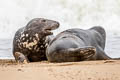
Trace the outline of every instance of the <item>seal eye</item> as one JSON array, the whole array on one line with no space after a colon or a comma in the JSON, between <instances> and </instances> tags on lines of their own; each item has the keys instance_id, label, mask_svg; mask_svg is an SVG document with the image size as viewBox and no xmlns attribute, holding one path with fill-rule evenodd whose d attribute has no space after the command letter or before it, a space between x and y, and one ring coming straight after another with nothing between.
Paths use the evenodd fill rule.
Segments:
<instances>
[{"instance_id":1,"label":"seal eye","mask_svg":"<svg viewBox=\"0 0 120 80\"><path fill-rule=\"evenodd\" d=\"M42 22L46 22L45 18L44 20L43 18Z\"/></svg>"}]
</instances>

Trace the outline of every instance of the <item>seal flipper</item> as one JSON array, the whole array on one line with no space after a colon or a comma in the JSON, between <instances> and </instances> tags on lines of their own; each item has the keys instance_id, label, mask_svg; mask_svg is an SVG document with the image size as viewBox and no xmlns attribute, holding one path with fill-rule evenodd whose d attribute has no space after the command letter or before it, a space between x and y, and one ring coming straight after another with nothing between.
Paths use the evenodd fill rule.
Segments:
<instances>
[{"instance_id":1,"label":"seal flipper","mask_svg":"<svg viewBox=\"0 0 120 80\"><path fill-rule=\"evenodd\" d=\"M90 58L94 55L96 54L96 48L92 47L86 47L84 48L80 48L81 61L84 60L89 60L89 58Z\"/></svg>"},{"instance_id":2,"label":"seal flipper","mask_svg":"<svg viewBox=\"0 0 120 80\"><path fill-rule=\"evenodd\" d=\"M17 63L28 63L29 62L27 58L26 58L24 54L23 56L23 54L19 52L15 52L14 57L15 55L15 59Z\"/></svg>"},{"instance_id":3,"label":"seal flipper","mask_svg":"<svg viewBox=\"0 0 120 80\"><path fill-rule=\"evenodd\" d=\"M96 51L97 50L93 47L86 47L84 48L71 48L67 49L54 52L50 54L48 53L47 55L48 61L53 62L67 62L80 61L86 60L94 55L95 55Z\"/></svg>"},{"instance_id":4,"label":"seal flipper","mask_svg":"<svg viewBox=\"0 0 120 80\"><path fill-rule=\"evenodd\" d=\"M96 59L99 60L108 60L112 59L112 58L108 56L100 46L98 46L96 47L97 53Z\"/></svg>"}]
</instances>

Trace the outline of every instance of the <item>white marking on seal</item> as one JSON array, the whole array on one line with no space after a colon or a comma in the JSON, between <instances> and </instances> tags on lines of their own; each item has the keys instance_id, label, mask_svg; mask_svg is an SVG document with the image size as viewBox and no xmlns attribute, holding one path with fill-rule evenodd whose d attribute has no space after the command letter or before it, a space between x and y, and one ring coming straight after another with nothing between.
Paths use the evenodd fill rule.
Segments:
<instances>
[{"instance_id":1,"label":"white marking on seal","mask_svg":"<svg viewBox=\"0 0 120 80\"><path fill-rule=\"evenodd\" d=\"M48 43L46 43L45 46L46 48L48 45Z\"/></svg>"},{"instance_id":2,"label":"white marking on seal","mask_svg":"<svg viewBox=\"0 0 120 80\"><path fill-rule=\"evenodd\" d=\"M28 38L31 40L32 40L32 37Z\"/></svg>"},{"instance_id":3,"label":"white marking on seal","mask_svg":"<svg viewBox=\"0 0 120 80\"><path fill-rule=\"evenodd\" d=\"M26 35L22 34L21 37L24 37Z\"/></svg>"},{"instance_id":4,"label":"white marking on seal","mask_svg":"<svg viewBox=\"0 0 120 80\"><path fill-rule=\"evenodd\" d=\"M43 45L41 45L41 48L43 48Z\"/></svg>"},{"instance_id":5,"label":"white marking on seal","mask_svg":"<svg viewBox=\"0 0 120 80\"><path fill-rule=\"evenodd\" d=\"M19 38L18 40L17 38L16 42L20 42Z\"/></svg>"},{"instance_id":6,"label":"white marking on seal","mask_svg":"<svg viewBox=\"0 0 120 80\"><path fill-rule=\"evenodd\" d=\"M38 34L36 32L35 36L38 38Z\"/></svg>"},{"instance_id":7,"label":"white marking on seal","mask_svg":"<svg viewBox=\"0 0 120 80\"><path fill-rule=\"evenodd\" d=\"M37 33L35 35L37 39L38 41L39 39L39 37Z\"/></svg>"},{"instance_id":8,"label":"white marking on seal","mask_svg":"<svg viewBox=\"0 0 120 80\"><path fill-rule=\"evenodd\" d=\"M85 53L83 52L85 51L80 51L81 54Z\"/></svg>"},{"instance_id":9,"label":"white marking on seal","mask_svg":"<svg viewBox=\"0 0 120 80\"><path fill-rule=\"evenodd\" d=\"M26 34L26 37L28 37L28 34Z\"/></svg>"},{"instance_id":10,"label":"white marking on seal","mask_svg":"<svg viewBox=\"0 0 120 80\"><path fill-rule=\"evenodd\" d=\"M30 43L26 42L23 43L23 46L29 49L33 49L30 47L32 47L38 43L35 39L34 41Z\"/></svg>"},{"instance_id":11,"label":"white marking on seal","mask_svg":"<svg viewBox=\"0 0 120 80\"><path fill-rule=\"evenodd\" d=\"M25 40L25 38L22 39Z\"/></svg>"},{"instance_id":12,"label":"white marking on seal","mask_svg":"<svg viewBox=\"0 0 120 80\"><path fill-rule=\"evenodd\" d=\"M22 37L26 36L23 34L20 36L20 39L21 41Z\"/></svg>"},{"instance_id":13,"label":"white marking on seal","mask_svg":"<svg viewBox=\"0 0 120 80\"><path fill-rule=\"evenodd\" d=\"M44 41L45 41L45 38L41 39Z\"/></svg>"}]
</instances>

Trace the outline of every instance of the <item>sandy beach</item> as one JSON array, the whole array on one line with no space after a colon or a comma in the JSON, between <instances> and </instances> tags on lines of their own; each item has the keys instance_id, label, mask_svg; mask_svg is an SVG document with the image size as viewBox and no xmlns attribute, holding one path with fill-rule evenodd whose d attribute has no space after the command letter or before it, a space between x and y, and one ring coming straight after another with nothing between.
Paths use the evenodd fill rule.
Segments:
<instances>
[{"instance_id":1,"label":"sandy beach","mask_svg":"<svg viewBox=\"0 0 120 80\"><path fill-rule=\"evenodd\" d=\"M50 63L46 61L30 63L26 64L17 64L14 60L10 60L6 59L8 60L0 60L0 79L3 80L120 80L120 60L111 60L93 61L88 61L76 62L58 63Z\"/></svg>"}]
</instances>

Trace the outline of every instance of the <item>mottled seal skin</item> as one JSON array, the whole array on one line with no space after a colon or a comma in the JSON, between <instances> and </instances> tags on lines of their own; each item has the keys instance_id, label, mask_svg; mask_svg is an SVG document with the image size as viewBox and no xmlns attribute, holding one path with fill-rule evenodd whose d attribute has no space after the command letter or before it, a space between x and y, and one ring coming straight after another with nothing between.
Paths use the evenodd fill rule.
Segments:
<instances>
[{"instance_id":1,"label":"mottled seal skin","mask_svg":"<svg viewBox=\"0 0 120 80\"><path fill-rule=\"evenodd\" d=\"M42 18L34 18L36 19L32 19L26 26L19 29L16 33L14 37L13 44L13 54L17 62L22 62L26 61L29 62L29 61L31 62L44 60L46 59L46 55L45 54L46 48L48 44L50 41L51 39L52 41L52 37L49 36L53 34L51 31L52 30L54 30L58 28L59 27L59 23L56 21L46 19Z\"/></svg>"},{"instance_id":2,"label":"mottled seal skin","mask_svg":"<svg viewBox=\"0 0 120 80\"><path fill-rule=\"evenodd\" d=\"M91 28L87 30L77 29L69 29L64 31L60 33L51 41L46 50L46 54L48 59L48 61L53 62L68 62L75 61L92 60L97 60L112 59L106 55L104 51L105 46L106 36L105 30L101 27L100 26L96 26L96 27Z\"/></svg>"}]
</instances>

